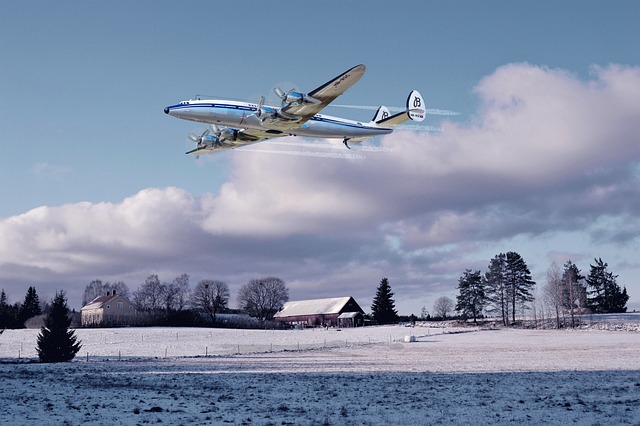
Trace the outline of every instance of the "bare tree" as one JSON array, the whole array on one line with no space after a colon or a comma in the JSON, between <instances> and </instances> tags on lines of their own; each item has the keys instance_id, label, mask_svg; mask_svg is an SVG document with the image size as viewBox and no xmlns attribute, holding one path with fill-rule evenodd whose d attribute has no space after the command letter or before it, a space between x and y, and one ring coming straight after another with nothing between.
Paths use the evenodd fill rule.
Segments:
<instances>
[{"instance_id":1,"label":"bare tree","mask_svg":"<svg viewBox=\"0 0 640 426\"><path fill-rule=\"evenodd\" d=\"M153 274L147 277L145 281L138 290L134 292L134 302L139 309L150 311L158 310L164 307L162 302L165 302L166 285L160 282L158 275Z\"/></svg>"},{"instance_id":2,"label":"bare tree","mask_svg":"<svg viewBox=\"0 0 640 426\"><path fill-rule=\"evenodd\" d=\"M108 292L115 290L117 294L120 294L126 297L129 297L129 289L127 285L122 281L118 281L113 283L105 282L103 283L101 280L97 279L92 281L86 286L83 294L82 305L84 306L86 305L97 297L104 295Z\"/></svg>"},{"instance_id":3,"label":"bare tree","mask_svg":"<svg viewBox=\"0 0 640 426\"><path fill-rule=\"evenodd\" d=\"M448 297L444 296L437 299L434 304L433 308L434 312L437 317L441 317L442 319L446 319L449 312L453 311L455 305L453 300Z\"/></svg>"},{"instance_id":4,"label":"bare tree","mask_svg":"<svg viewBox=\"0 0 640 426\"><path fill-rule=\"evenodd\" d=\"M289 299L288 290L284 283L281 279L273 277L267 277L260 279L254 279L243 285L240 289L238 297L239 303L244 310L250 315L263 322L273 317Z\"/></svg>"},{"instance_id":5,"label":"bare tree","mask_svg":"<svg viewBox=\"0 0 640 426\"><path fill-rule=\"evenodd\" d=\"M563 302L564 306L569 312L571 319L571 326L573 329L576 325L576 315L586 307L586 290L582 283L584 279L576 265L569 259L564 265L564 271L562 275L563 293Z\"/></svg>"},{"instance_id":6,"label":"bare tree","mask_svg":"<svg viewBox=\"0 0 640 426\"><path fill-rule=\"evenodd\" d=\"M118 294L120 294L128 298L130 295L130 291L127 285L122 281L117 281L113 283L106 283L106 285L111 291L115 291Z\"/></svg>"},{"instance_id":7,"label":"bare tree","mask_svg":"<svg viewBox=\"0 0 640 426\"><path fill-rule=\"evenodd\" d=\"M221 281L211 280L201 280L196 286L191 295L191 304L193 308L208 315L212 322L215 322L217 313L218 313L227 307L230 296L229 288L227 284Z\"/></svg>"},{"instance_id":8,"label":"bare tree","mask_svg":"<svg viewBox=\"0 0 640 426\"><path fill-rule=\"evenodd\" d=\"M563 298L563 291L562 272L559 266L556 262L553 262L547 270L547 279L543 290L544 294L544 300L555 313L556 321L556 328L561 328L560 317L562 312Z\"/></svg>"},{"instance_id":9,"label":"bare tree","mask_svg":"<svg viewBox=\"0 0 640 426\"><path fill-rule=\"evenodd\" d=\"M429 312L424 305L421 310L420 316L420 320L425 320L430 317Z\"/></svg>"},{"instance_id":10,"label":"bare tree","mask_svg":"<svg viewBox=\"0 0 640 426\"><path fill-rule=\"evenodd\" d=\"M184 273L174 279L172 283L171 282L172 289L175 293L173 301L173 308L180 311L185 309L189 300L189 274Z\"/></svg>"},{"instance_id":11,"label":"bare tree","mask_svg":"<svg viewBox=\"0 0 640 426\"><path fill-rule=\"evenodd\" d=\"M105 286L101 280L92 280L85 288L83 295L82 301L82 305L85 306L97 297L106 294Z\"/></svg>"}]
</instances>

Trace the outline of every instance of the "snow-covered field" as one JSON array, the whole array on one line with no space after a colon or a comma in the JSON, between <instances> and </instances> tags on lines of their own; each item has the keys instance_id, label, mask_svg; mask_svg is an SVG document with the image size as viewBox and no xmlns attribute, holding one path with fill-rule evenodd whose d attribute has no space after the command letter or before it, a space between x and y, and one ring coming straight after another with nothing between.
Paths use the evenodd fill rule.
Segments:
<instances>
[{"instance_id":1,"label":"snow-covered field","mask_svg":"<svg viewBox=\"0 0 640 426\"><path fill-rule=\"evenodd\" d=\"M536 330L457 328L443 323L443 327L371 327L356 329L317 329L284 331L169 328L80 329L76 332L84 347L72 363L42 365L34 361L37 330L6 330L0 337L0 393L3 404L0 416L1 424L142 424L146 423L278 425L287 424L502 424L518 422L533 424L587 424L591 425L640 424L640 334L635 327L624 327L622 331L600 330L600 324L584 330ZM417 342L404 342L408 335L415 335Z\"/></svg>"}]
</instances>

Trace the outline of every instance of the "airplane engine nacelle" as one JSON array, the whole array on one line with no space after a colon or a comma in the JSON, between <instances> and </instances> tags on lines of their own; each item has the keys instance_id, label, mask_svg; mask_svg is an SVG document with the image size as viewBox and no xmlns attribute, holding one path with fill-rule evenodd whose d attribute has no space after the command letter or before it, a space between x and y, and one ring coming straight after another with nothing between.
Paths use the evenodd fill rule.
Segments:
<instances>
[{"instance_id":1,"label":"airplane engine nacelle","mask_svg":"<svg viewBox=\"0 0 640 426\"><path fill-rule=\"evenodd\" d=\"M212 147L216 145L218 141L218 138L213 135L209 134L204 136L203 136L199 145L208 146Z\"/></svg>"},{"instance_id":2,"label":"airplane engine nacelle","mask_svg":"<svg viewBox=\"0 0 640 426\"><path fill-rule=\"evenodd\" d=\"M261 106L256 112L256 114L263 123L265 120L271 120L276 119L278 115L278 111L274 108L265 106Z\"/></svg>"},{"instance_id":3,"label":"airplane engine nacelle","mask_svg":"<svg viewBox=\"0 0 640 426\"><path fill-rule=\"evenodd\" d=\"M238 132L237 130L228 128L226 128L221 131L219 136L220 140L226 140L235 141L237 140Z\"/></svg>"},{"instance_id":4,"label":"airplane engine nacelle","mask_svg":"<svg viewBox=\"0 0 640 426\"><path fill-rule=\"evenodd\" d=\"M284 96L283 100L283 104L295 104L299 105L304 104L317 104L322 102L306 94L292 91Z\"/></svg>"}]
</instances>

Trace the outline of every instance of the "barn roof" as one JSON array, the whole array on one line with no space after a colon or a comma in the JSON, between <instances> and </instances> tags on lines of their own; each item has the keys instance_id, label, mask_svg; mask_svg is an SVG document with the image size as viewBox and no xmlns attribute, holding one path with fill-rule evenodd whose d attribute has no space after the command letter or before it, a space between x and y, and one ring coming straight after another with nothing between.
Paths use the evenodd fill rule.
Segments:
<instances>
[{"instance_id":1,"label":"barn roof","mask_svg":"<svg viewBox=\"0 0 640 426\"><path fill-rule=\"evenodd\" d=\"M347 296L345 297L332 298L308 300L286 302L283 307L282 310L275 314L275 318L306 315L331 314L338 314L352 298Z\"/></svg>"},{"instance_id":2,"label":"barn roof","mask_svg":"<svg viewBox=\"0 0 640 426\"><path fill-rule=\"evenodd\" d=\"M343 319L354 318L358 316L363 314L360 312L344 312L338 316L339 319Z\"/></svg>"}]
</instances>

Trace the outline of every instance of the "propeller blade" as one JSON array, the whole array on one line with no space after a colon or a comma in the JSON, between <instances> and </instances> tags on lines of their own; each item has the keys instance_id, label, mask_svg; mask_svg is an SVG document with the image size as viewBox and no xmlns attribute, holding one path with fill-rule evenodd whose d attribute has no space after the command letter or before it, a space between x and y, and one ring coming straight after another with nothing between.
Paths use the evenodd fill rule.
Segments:
<instances>
[{"instance_id":1,"label":"propeller blade","mask_svg":"<svg viewBox=\"0 0 640 426\"><path fill-rule=\"evenodd\" d=\"M273 90L274 90L275 94L283 101L286 96L285 92L283 92L280 88L276 86Z\"/></svg>"},{"instance_id":2,"label":"propeller blade","mask_svg":"<svg viewBox=\"0 0 640 426\"><path fill-rule=\"evenodd\" d=\"M188 136L189 139L198 144L201 144L204 137L208 135L211 132L207 129L199 136L198 136L192 132L189 133Z\"/></svg>"},{"instance_id":3,"label":"propeller blade","mask_svg":"<svg viewBox=\"0 0 640 426\"><path fill-rule=\"evenodd\" d=\"M252 114L259 118L263 117L262 116L262 108L264 104L265 100L265 96L261 96L257 106L256 111Z\"/></svg>"}]
</instances>

